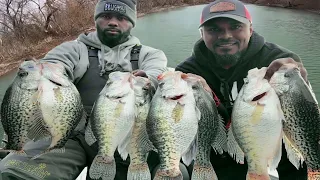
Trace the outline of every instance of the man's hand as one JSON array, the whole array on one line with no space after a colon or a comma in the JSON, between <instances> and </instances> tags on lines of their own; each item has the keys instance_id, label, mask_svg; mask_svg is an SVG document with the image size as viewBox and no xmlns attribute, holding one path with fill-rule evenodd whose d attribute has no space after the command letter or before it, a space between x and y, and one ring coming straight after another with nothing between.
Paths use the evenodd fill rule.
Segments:
<instances>
[{"instance_id":1,"label":"man's hand","mask_svg":"<svg viewBox=\"0 0 320 180\"><path fill-rule=\"evenodd\" d=\"M207 92L212 93L212 90L211 89L204 78L198 75L190 73L185 74L184 72L182 75L182 79L184 77L191 77L199 79L199 80L204 88Z\"/></svg>"},{"instance_id":2,"label":"man's hand","mask_svg":"<svg viewBox=\"0 0 320 180\"><path fill-rule=\"evenodd\" d=\"M181 76L183 78L192 77L198 79L204 88L213 98L215 102L217 107L218 107L218 111L221 111L221 107L222 109L221 105L220 107L221 103L219 99L209 86L204 78L198 75L190 73L185 74L184 72ZM224 111L223 113L225 113Z\"/></svg>"},{"instance_id":3,"label":"man's hand","mask_svg":"<svg viewBox=\"0 0 320 180\"><path fill-rule=\"evenodd\" d=\"M294 61L292 58L281 58L273 61L268 67L265 77L265 79L270 80L270 79L276 71L278 71L281 66L288 63L292 63L297 65L299 67L301 75L306 82L308 83L307 75L307 71L306 70L302 63Z\"/></svg>"},{"instance_id":4,"label":"man's hand","mask_svg":"<svg viewBox=\"0 0 320 180\"><path fill-rule=\"evenodd\" d=\"M63 63L59 62L40 62L39 66L41 70L41 75L46 78L54 82L63 86L69 86L72 82L68 75Z\"/></svg>"},{"instance_id":5,"label":"man's hand","mask_svg":"<svg viewBox=\"0 0 320 180\"><path fill-rule=\"evenodd\" d=\"M145 77L148 78L147 74L142 70L136 70L132 71L132 74L135 76Z\"/></svg>"}]
</instances>

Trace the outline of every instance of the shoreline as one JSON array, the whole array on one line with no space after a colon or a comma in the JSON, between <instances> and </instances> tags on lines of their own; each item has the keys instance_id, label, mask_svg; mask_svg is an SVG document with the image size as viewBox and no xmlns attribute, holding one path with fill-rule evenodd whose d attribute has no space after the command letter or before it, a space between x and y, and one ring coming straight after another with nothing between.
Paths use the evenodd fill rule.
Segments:
<instances>
[{"instance_id":1,"label":"shoreline","mask_svg":"<svg viewBox=\"0 0 320 180\"><path fill-rule=\"evenodd\" d=\"M63 37L54 37L49 40L49 42L45 42L49 48L44 49L46 50L37 49L34 55L27 55L24 57L10 63L6 63L0 64L0 77L5 75L9 73L18 68L22 61L28 57L34 57L37 59L41 58L49 51L56 46L62 43L63 42L75 39L80 35L78 33L78 35ZM150 14L161 12L169 11L172 10L185 7L199 5L204 4L206 3L196 3L192 4L188 4L172 5L168 5L161 7L155 7L150 10L146 12L138 12L137 14L137 18L140 18ZM247 2L244 0L243 3L251 4L260 6L271 7L277 7L287 9L293 9L300 10L313 13L318 14L320 15L320 10L305 9L286 7L280 4L265 4L253 3ZM84 31L88 30L91 31L95 29L95 27L90 27L83 30Z\"/></svg>"},{"instance_id":2,"label":"shoreline","mask_svg":"<svg viewBox=\"0 0 320 180\"><path fill-rule=\"evenodd\" d=\"M296 10L304 11L314 13L320 15L320 9L315 9L301 8L301 4L297 5L290 5L292 6L282 4L280 3L272 3L274 4L266 3L268 4L264 3L257 3L251 2L247 0L241 0L243 3L256 5L259 6L271 7L280 8Z\"/></svg>"},{"instance_id":3,"label":"shoreline","mask_svg":"<svg viewBox=\"0 0 320 180\"><path fill-rule=\"evenodd\" d=\"M137 13L137 18L140 18L147 15L155 13L169 11L171 10L189 6L200 5L198 4L181 4L179 5L168 5L158 8L160 7L155 7L150 10L151 11ZM55 39L54 40L54 36L50 42L45 42L50 46L53 48L49 48L44 52L40 50L41 52L34 56L36 59L42 58L46 53L56 46L62 43L63 42L77 38L80 35L78 34L79 35L64 37L59 37ZM26 55L24 58L22 58L19 60L9 63L0 64L0 77L5 75L13 71L18 68L22 61L28 57L31 57ZM94 27L83 29L86 30L93 30L96 28Z\"/></svg>"}]
</instances>

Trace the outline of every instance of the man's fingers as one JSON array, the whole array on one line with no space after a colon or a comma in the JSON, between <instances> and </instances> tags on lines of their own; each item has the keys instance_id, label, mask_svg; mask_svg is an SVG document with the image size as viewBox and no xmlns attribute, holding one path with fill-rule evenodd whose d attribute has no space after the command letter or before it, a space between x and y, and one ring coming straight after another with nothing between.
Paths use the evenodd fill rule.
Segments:
<instances>
[{"instance_id":1,"label":"man's fingers","mask_svg":"<svg viewBox=\"0 0 320 180\"><path fill-rule=\"evenodd\" d=\"M197 78L201 83L205 90L210 93L213 91L211 89L204 78L198 75L190 73L185 74L184 72L181 76L182 78L191 77Z\"/></svg>"},{"instance_id":2,"label":"man's fingers","mask_svg":"<svg viewBox=\"0 0 320 180\"><path fill-rule=\"evenodd\" d=\"M272 62L268 67L265 77L265 79L270 80L270 79L276 71L277 71L285 64L291 63L297 65L299 67L301 75L307 83L307 72L302 63L294 61L292 58L280 58L282 59L277 59Z\"/></svg>"},{"instance_id":3,"label":"man's fingers","mask_svg":"<svg viewBox=\"0 0 320 180\"><path fill-rule=\"evenodd\" d=\"M136 70L138 71L133 71L132 73L134 76L147 77L146 73L145 72L141 70Z\"/></svg>"},{"instance_id":4,"label":"man's fingers","mask_svg":"<svg viewBox=\"0 0 320 180\"><path fill-rule=\"evenodd\" d=\"M281 66L288 63L295 63L295 61L291 58L279 58L281 59L277 59L272 62L271 63L268 67L265 77L265 79L269 79L268 80L273 76L274 72L278 71Z\"/></svg>"}]
</instances>

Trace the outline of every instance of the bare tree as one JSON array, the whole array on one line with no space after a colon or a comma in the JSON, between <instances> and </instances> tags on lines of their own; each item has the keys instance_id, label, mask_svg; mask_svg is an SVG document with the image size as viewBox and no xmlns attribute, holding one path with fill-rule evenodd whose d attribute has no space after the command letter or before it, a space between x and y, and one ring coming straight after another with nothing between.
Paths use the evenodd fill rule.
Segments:
<instances>
[{"instance_id":1,"label":"bare tree","mask_svg":"<svg viewBox=\"0 0 320 180\"><path fill-rule=\"evenodd\" d=\"M42 5L40 0L30 0L31 3L33 3L38 11L34 12L30 12L31 17L32 15L32 20L34 21L42 27L45 32L48 32L49 26L52 20L54 15L59 9L57 4L55 0L49 0L45 1Z\"/></svg>"},{"instance_id":2,"label":"bare tree","mask_svg":"<svg viewBox=\"0 0 320 180\"><path fill-rule=\"evenodd\" d=\"M28 4L28 0L0 0L0 14L2 17L1 21L0 19L0 24L10 31L15 33L15 35L19 36L23 35L21 33L21 30L25 21L25 17L27 16L25 9L27 4Z\"/></svg>"}]
</instances>

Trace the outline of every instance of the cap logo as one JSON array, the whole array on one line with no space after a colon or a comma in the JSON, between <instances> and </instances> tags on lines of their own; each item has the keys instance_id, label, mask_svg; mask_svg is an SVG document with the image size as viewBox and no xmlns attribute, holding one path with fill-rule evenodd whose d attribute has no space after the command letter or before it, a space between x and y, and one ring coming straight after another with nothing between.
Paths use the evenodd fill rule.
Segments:
<instances>
[{"instance_id":1,"label":"cap logo","mask_svg":"<svg viewBox=\"0 0 320 180\"><path fill-rule=\"evenodd\" d=\"M216 4L215 4L210 7L210 13L222 12L229 11L234 11L236 8L234 3L228 2L220 2Z\"/></svg>"},{"instance_id":2,"label":"cap logo","mask_svg":"<svg viewBox=\"0 0 320 180\"><path fill-rule=\"evenodd\" d=\"M126 9L124 5L115 4L107 3L105 6L104 11L114 11L118 12L122 14L126 14Z\"/></svg>"}]
</instances>

